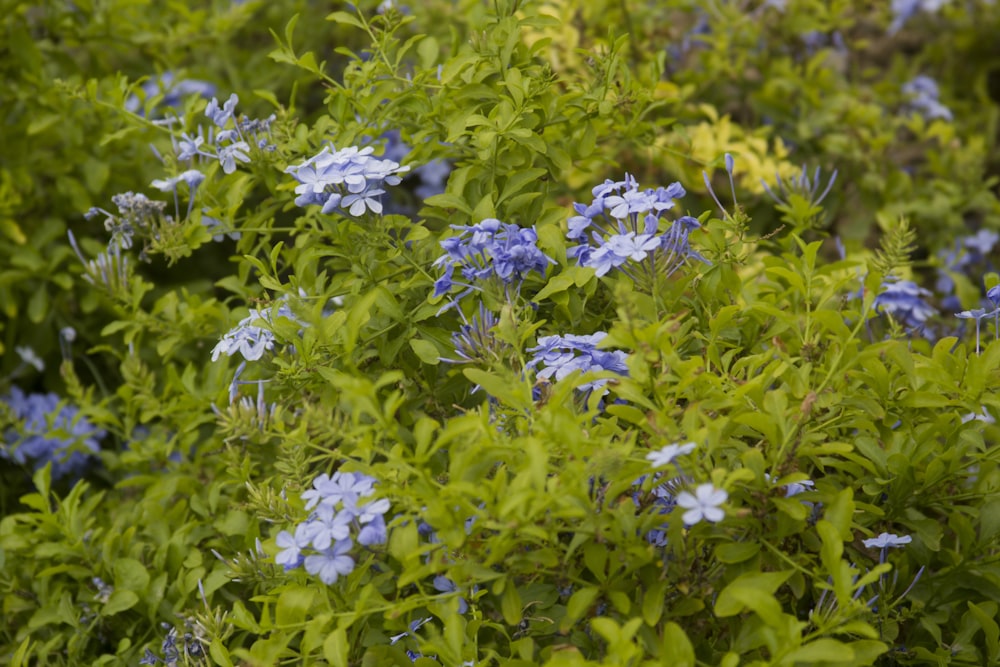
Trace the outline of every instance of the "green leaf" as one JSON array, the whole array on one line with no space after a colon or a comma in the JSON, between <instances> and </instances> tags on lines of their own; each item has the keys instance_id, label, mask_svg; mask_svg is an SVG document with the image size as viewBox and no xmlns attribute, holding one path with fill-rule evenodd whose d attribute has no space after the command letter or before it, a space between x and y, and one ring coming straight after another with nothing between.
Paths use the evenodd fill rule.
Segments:
<instances>
[{"instance_id":1,"label":"green leaf","mask_svg":"<svg viewBox=\"0 0 1000 667\"><path fill-rule=\"evenodd\" d=\"M505 379L480 369L468 368L463 369L463 374L467 379L483 388L487 393L511 407L526 410L531 407L532 401L530 389L525 382L516 382L512 383L509 379Z\"/></svg>"},{"instance_id":2,"label":"green leaf","mask_svg":"<svg viewBox=\"0 0 1000 667\"><path fill-rule=\"evenodd\" d=\"M595 587L586 587L578 590L573 593L567 603L566 608L566 613L560 625L560 632L566 632L589 611L600 591Z\"/></svg>"},{"instance_id":3,"label":"green leaf","mask_svg":"<svg viewBox=\"0 0 1000 667\"><path fill-rule=\"evenodd\" d=\"M661 654L660 664L676 667L692 667L696 664L694 649L686 633L677 623L669 622L662 627Z\"/></svg>"},{"instance_id":4,"label":"green leaf","mask_svg":"<svg viewBox=\"0 0 1000 667\"><path fill-rule=\"evenodd\" d=\"M429 365L438 365L442 359L438 347L429 341L421 339L410 339L409 344L420 360Z\"/></svg>"},{"instance_id":5,"label":"green leaf","mask_svg":"<svg viewBox=\"0 0 1000 667\"><path fill-rule=\"evenodd\" d=\"M214 638L209 646L209 653L210 655L217 665L221 665L224 667L233 667L233 663L231 659L228 651L222 644L218 637Z\"/></svg>"},{"instance_id":6,"label":"green leaf","mask_svg":"<svg viewBox=\"0 0 1000 667\"><path fill-rule=\"evenodd\" d=\"M657 581L647 588L643 594L642 615L646 624L652 627L657 625L662 615L666 596L667 584L665 581Z\"/></svg>"},{"instance_id":7,"label":"green leaf","mask_svg":"<svg viewBox=\"0 0 1000 667\"><path fill-rule=\"evenodd\" d=\"M450 208L458 210L468 215L472 215L472 209L464 199L454 194L448 193L444 193L428 197L423 201L427 205L442 208Z\"/></svg>"},{"instance_id":8,"label":"green leaf","mask_svg":"<svg viewBox=\"0 0 1000 667\"><path fill-rule=\"evenodd\" d=\"M530 168L516 172L508 178L498 200L498 204L519 193L528 185L536 181L541 177L548 173L546 169L540 168Z\"/></svg>"},{"instance_id":9,"label":"green leaf","mask_svg":"<svg viewBox=\"0 0 1000 667\"><path fill-rule=\"evenodd\" d=\"M107 603L103 606L100 612L101 616L111 616L126 610L130 609L139 602L139 598L137 594L130 590L119 589L113 592L109 598Z\"/></svg>"},{"instance_id":10,"label":"green leaf","mask_svg":"<svg viewBox=\"0 0 1000 667\"><path fill-rule=\"evenodd\" d=\"M323 647L324 658L335 667L347 667L348 663L348 643L346 630L343 628L336 628L328 637L324 642Z\"/></svg>"},{"instance_id":11,"label":"green leaf","mask_svg":"<svg viewBox=\"0 0 1000 667\"><path fill-rule=\"evenodd\" d=\"M773 596L778 587L786 581L795 571L789 570L777 572L756 572L740 575L722 590L717 597L714 611L717 616L722 617L734 616L747 607L755 612L767 623L773 627L781 627L781 606Z\"/></svg>"},{"instance_id":12,"label":"green leaf","mask_svg":"<svg viewBox=\"0 0 1000 667\"><path fill-rule=\"evenodd\" d=\"M997 604L993 602L983 602L981 607L970 601L967 603L969 610L982 628L990 664L996 664L1000 657L1000 626L996 623Z\"/></svg>"},{"instance_id":13,"label":"green leaf","mask_svg":"<svg viewBox=\"0 0 1000 667\"><path fill-rule=\"evenodd\" d=\"M29 636L26 636L21 643L12 657L11 667L25 667L29 664L28 659L31 653L34 643Z\"/></svg>"},{"instance_id":14,"label":"green leaf","mask_svg":"<svg viewBox=\"0 0 1000 667\"><path fill-rule=\"evenodd\" d=\"M304 621L316 595L313 589L297 586L286 590L281 593L275 606L275 618L277 625L286 627L298 625Z\"/></svg>"},{"instance_id":15,"label":"green leaf","mask_svg":"<svg viewBox=\"0 0 1000 667\"><path fill-rule=\"evenodd\" d=\"M746 542L742 543L733 543L720 544L716 549L715 556L720 562L730 564L740 563L750 559L759 553L761 548L759 544Z\"/></svg>"},{"instance_id":16,"label":"green leaf","mask_svg":"<svg viewBox=\"0 0 1000 667\"><path fill-rule=\"evenodd\" d=\"M417 44L417 52L421 61L421 66L425 69L431 69L437 62L441 51L439 42L432 36L426 36Z\"/></svg>"},{"instance_id":17,"label":"green leaf","mask_svg":"<svg viewBox=\"0 0 1000 667\"><path fill-rule=\"evenodd\" d=\"M326 20L353 26L363 30L365 27L363 23L354 15L344 11L337 11L326 16Z\"/></svg>"},{"instance_id":18,"label":"green leaf","mask_svg":"<svg viewBox=\"0 0 1000 667\"><path fill-rule=\"evenodd\" d=\"M515 626L519 624L522 619L523 612L521 599L516 586L512 583L508 582L502 595L501 602L501 610L504 620L508 625Z\"/></svg>"},{"instance_id":19,"label":"green leaf","mask_svg":"<svg viewBox=\"0 0 1000 667\"><path fill-rule=\"evenodd\" d=\"M540 302L559 292L566 291L572 286L581 287L589 282L594 276L594 269L577 266L572 266L565 269L560 273L549 280L547 285L543 289L538 292L534 298L535 302Z\"/></svg>"},{"instance_id":20,"label":"green leaf","mask_svg":"<svg viewBox=\"0 0 1000 667\"><path fill-rule=\"evenodd\" d=\"M828 638L821 638L799 647L784 657L782 664L792 664L803 667L812 663L848 662L854 660L855 656L854 650L848 645L836 640Z\"/></svg>"},{"instance_id":21,"label":"green leaf","mask_svg":"<svg viewBox=\"0 0 1000 667\"><path fill-rule=\"evenodd\" d=\"M147 568L144 564L137 560L129 558L123 558L115 561L113 566L114 578L114 587L117 589L125 589L141 593L146 590L150 579L149 572Z\"/></svg>"}]
</instances>

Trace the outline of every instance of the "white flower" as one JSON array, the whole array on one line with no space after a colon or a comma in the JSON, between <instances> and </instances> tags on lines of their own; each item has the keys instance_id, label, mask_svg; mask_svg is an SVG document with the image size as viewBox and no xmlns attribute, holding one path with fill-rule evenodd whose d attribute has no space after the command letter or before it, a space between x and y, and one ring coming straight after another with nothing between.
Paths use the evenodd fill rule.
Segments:
<instances>
[{"instance_id":1,"label":"white flower","mask_svg":"<svg viewBox=\"0 0 1000 667\"><path fill-rule=\"evenodd\" d=\"M647 453L646 458L653 467L660 467L670 464L676 457L688 454L696 448L695 442L689 442L684 444L672 444L664 447L658 451Z\"/></svg>"},{"instance_id":2,"label":"white flower","mask_svg":"<svg viewBox=\"0 0 1000 667\"><path fill-rule=\"evenodd\" d=\"M875 538L864 540L863 543L866 548L876 548L899 547L912 542L912 537L908 535L900 536L883 532Z\"/></svg>"},{"instance_id":3,"label":"white flower","mask_svg":"<svg viewBox=\"0 0 1000 667\"><path fill-rule=\"evenodd\" d=\"M693 495L685 490L677 496L677 505L687 510L681 518L687 526L693 526L703 519L712 522L722 521L726 513L719 506L729 498L727 492L721 489L716 489L710 482L698 486Z\"/></svg>"}]
</instances>

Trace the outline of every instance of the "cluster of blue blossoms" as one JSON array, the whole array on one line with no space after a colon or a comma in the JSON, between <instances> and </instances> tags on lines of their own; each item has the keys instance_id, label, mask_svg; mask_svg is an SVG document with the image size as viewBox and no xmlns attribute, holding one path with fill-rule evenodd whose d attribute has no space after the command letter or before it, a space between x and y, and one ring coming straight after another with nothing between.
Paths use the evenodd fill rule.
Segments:
<instances>
[{"instance_id":1,"label":"cluster of blue blossoms","mask_svg":"<svg viewBox=\"0 0 1000 667\"><path fill-rule=\"evenodd\" d=\"M911 281L905 280L883 282L881 293L875 299L874 306L877 313L887 313L903 325L917 331L922 331L930 318L934 316L937 311L925 301L925 297L931 296L931 292Z\"/></svg>"},{"instance_id":2,"label":"cluster of blue blossoms","mask_svg":"<svg viewBox=\"0 0 1000 667\"><path fill-rule=\"evenodd\" d=\"M454 285L454 270L458 268L465 282L458 284L466 289L456 298L460 298L477 289L476 282L498 281L502 285L520 284L532 269L544 276L549 264L555 264L554 260L543 253L537 246L538 237L534 227L521 227L490 218L471 226L452 225L461 234L441 241L441 245L447 253L435 261L434 267L443 267L444 273L434 284L434 297L449 293Z\"/></svg>"},{"instance_id":3,"label":"cluster of blue blossoms","mask_svg":"<svg viewBox=\"0 0 1000 667\"><path fill-rule=\"evenodd\" d=\"M335 583L340 576L349 574L355 568L355 561L351 554L354 549L354 542L365 547L386 543L387 533L384 517L390 506L389 499L362 500L374 494L375 478L359 473L337 472L332 475L322 474L313 481L313 488L302 493L302 499L306 501L306 509L313 510L307 520L297 525L293 533L281 531L275 540L282 550L274 559L288 571L303 565L308 573L317 576L327 585Z\"/></svg>"},{"instance_id":4,"label":"cluster of blue blossoms","mask_svg":"<svg viewBox=\"0 0 1000 667\"><path fill-rule=\"evenodd\" d=\"M38 470L48 463L52 463L52 478L57 479L65 476L80 477L99 450L99 440L105 436L105 431L95 427L78 414L78 408L61 404L57 394L25 394L19 387L12 387L9 394L2 398L17 419L23 421L23 429L20 433L12 428L5 435L6 447L0 448L0 458L9 458L20 464L32 463Z\"/></svg>"},{"instance_id":5,"label":"cluster of blue blossoms","mask_svg":"<svg viewBox=\"0 0 1000 667\"><path fill-rule=\"evenodd\" d=\"M928 120L940 119L950 121L954 118L950 109L939 101L939 91L937 83L931 78L921 74L905 84L902 89L903 93L909 97L909 108L918 113Z\"/></svg>"},{"instance_id":6,"label":"cluster of blue blossoms","mask_svg":"<svg viewBox=\"0 0 1000 667\"><path fill-rule=\"evenodd\" d=\"M269 142L270 127L276 118L274 114L264 120L252 119L236 115L235 109L239 99L236 94L231 94L227 101L221 105L214 96L205 109L205 114L213 123L215 127L210 128L206 137L200 126L196 136L184 134L175 147L179 161L188 161L198 157L218 160L224 172L229 175L237 170L237 163L250 163L251 143L259 150L271 151L275 150L275 146Z\"/></svg>"},{"instance_id":7,"label":"cluster of blue blossoms","mask_svg":"<svg viewBox=\"0 0 1000 667\"><path fill-rule=\"evenodd\" d=\"M298 196L295 201L297 206L322 205L322 213L327 214L340 210L356 217L363 215L367 210L380 215L384 209L380 198L385 192L383 185L399 185L402 174L409 170L409 166L401 166L393 160L377 158L372 155L374 149L370 146L365 148L349 147L335 151L326 145L319 153L300 164L287 167L285 171L293 176L299 183L295 190Z\"/></svg>"},{"instance_id":8,"label":"cluster of blue blossoms","mask_svg":"<svg viewBox=\"0 0 1000 667\"><path fill-rule=\"evenodd\" d=\"M275 337L270 330L254 325L256 321L272 322L272 315L270 311L262 311L255 309L250 309L249 315L240 321L237 326L225 334L212 351L212 362L218 360L221 355L232 356L238 352L248 361L255 361L260 359L265 351L269 351L274 347ZM282 303L275 311L276 316L294 320L296 319L287 303Z\"/></svg>"},{"instance_id":9,"label":"cluster of blue blossoms","mask_svg":"<svg viewBox=\"0 0 1000 667\"><path fill-rule=\"evenodd\" d=\"M700 227L699 221L691 216L684 216L671 222L667 230L661 234L661 216L674 206L674 200L685 195L685 189L677 182L663 188L641 190L633 177L627 174L624 181L606 181L592 190L594 199L589 205L573 203L577 215L569 218L567 238L580 244L568 249L567 256L576 259L580 265L595 268L597 276L603 276L614 268L622 271L637 281L658 275L669 277L689 259L708 262L690 246L688 239L690 232ZM640 267L632 266L628 262L643 263Z\"/></svg>"},{"instance_id":10,"label":"cluster of blue blossoms","mask_svg":"<svg viewBox=\"0 0 1000 667\"><path fill-rule=\"evenodd\" d=\"M625 376L628 371L626 363L627 355L624 351L598 350L597 345L608 335L604 332L598 332L590 335L578 335L570 334L562 336L553 335L540 337L537 346L529 349L535 355L527 364L527 368L544 367L537 374L537 378L560 380L577 370L583 373L590 372L611 371ZM598 379L579 385L578 390L585 391L599 390L602 395L606 393L607 379Z\"/></svg>"}]
</instances>

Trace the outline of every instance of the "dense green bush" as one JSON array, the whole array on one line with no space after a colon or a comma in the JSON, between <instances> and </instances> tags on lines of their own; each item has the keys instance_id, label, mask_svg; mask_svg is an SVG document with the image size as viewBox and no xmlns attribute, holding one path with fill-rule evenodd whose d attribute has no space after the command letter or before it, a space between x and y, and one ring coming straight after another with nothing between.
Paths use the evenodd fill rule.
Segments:
<instances>
[{"instance_id":1,"label":"dense green bush","mask_svg":"<svg viewBox=\"0 0 1000 667\"><path fill-rule=\"evenodd\" d=\"M1000 664L1000 476L995 453L1000 323L998 156L1000 6L986 0L887 4L820 0L603 2L362 2L330 10L305 0L154 4L118 1L2 5L0 208L0 663L15 665L924 665Z\"/></svg>"}]
</instances>

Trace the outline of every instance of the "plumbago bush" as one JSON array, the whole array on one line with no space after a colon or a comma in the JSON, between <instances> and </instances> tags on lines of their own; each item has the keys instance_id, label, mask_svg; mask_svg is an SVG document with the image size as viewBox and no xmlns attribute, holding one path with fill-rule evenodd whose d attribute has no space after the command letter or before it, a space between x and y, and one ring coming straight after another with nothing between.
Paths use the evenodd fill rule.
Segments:
<instances>
[{"instance_id":1,"label":"plumbago bush","mask_svg":"<svg viewBox=\"0 0 1000 667\"><path fill-rule=\"evenodd\" d=\"M548 1L361 2L331 11L303 1L146 5L111 3L8 3L3 16L4 159L0 164L0 346L0 663L15 665L987 665L1000 663L1000 471L997 455L1000 373L1000 208L998 6L989 0L885 3L816 0L634 3Z\"/></svg>"}]
</instances>

